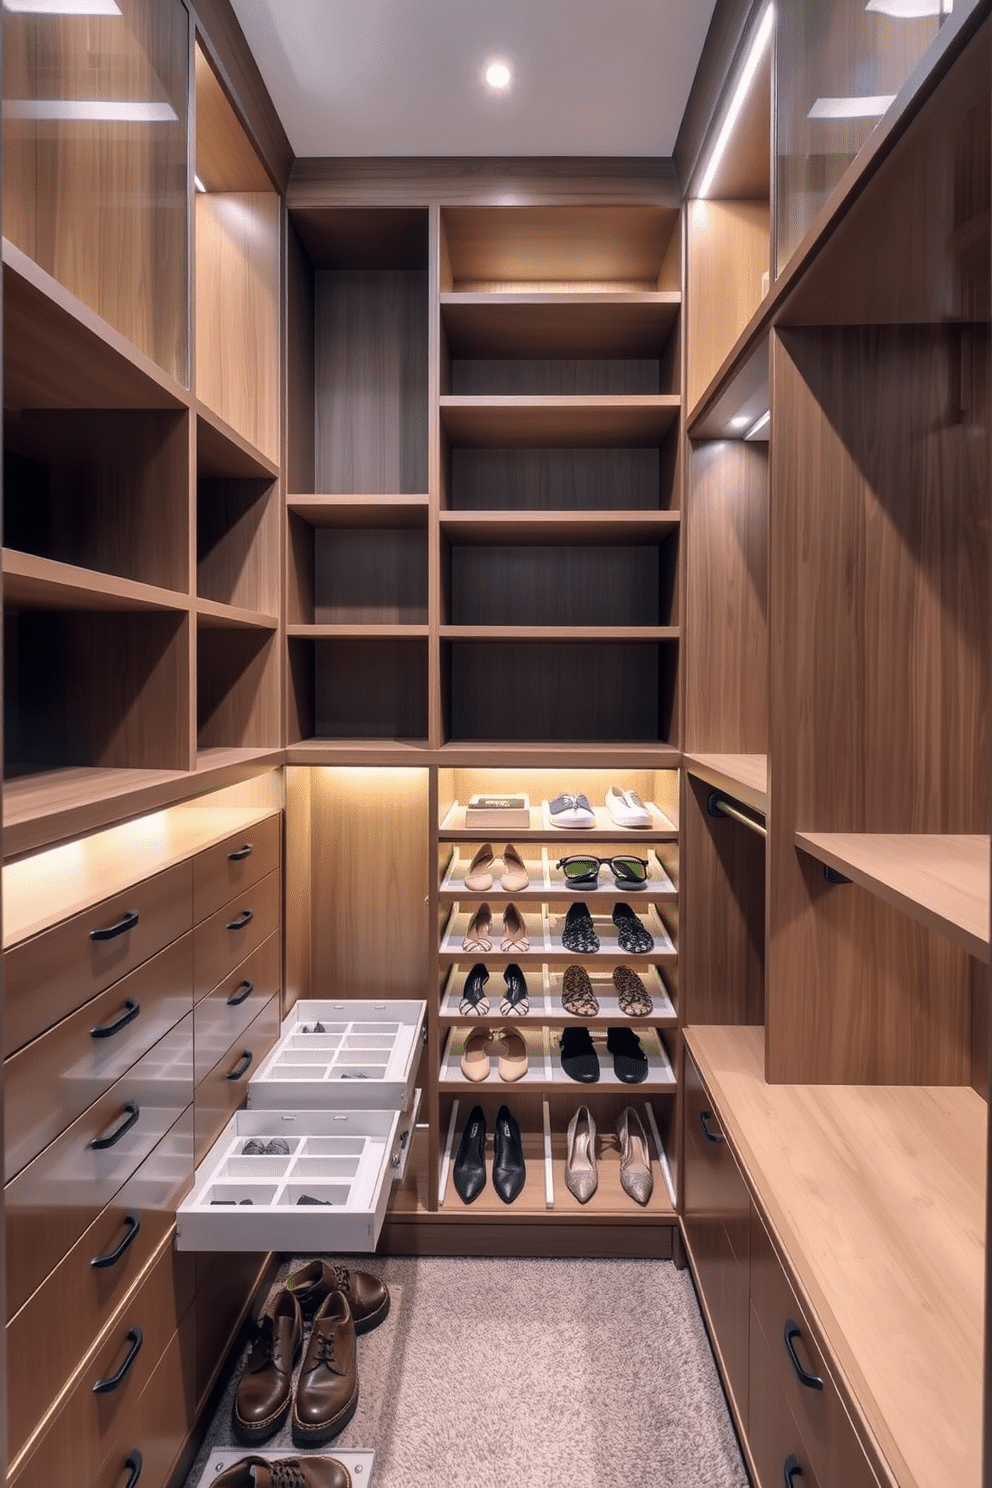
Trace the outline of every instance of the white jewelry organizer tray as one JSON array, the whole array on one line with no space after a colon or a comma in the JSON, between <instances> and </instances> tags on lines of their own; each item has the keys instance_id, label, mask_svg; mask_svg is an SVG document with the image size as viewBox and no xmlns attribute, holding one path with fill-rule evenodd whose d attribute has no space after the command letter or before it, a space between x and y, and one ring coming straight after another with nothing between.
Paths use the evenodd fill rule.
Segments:
<instances>
[{"instance_id":1,"label":"white jewelry organizer tray","mask_svg":"<svg viewBox=\"0 0 992 1488\"><path fill-rule=\"evenodd\" d=\"M284 1022L282 1034L248 1085L248 1108L236 1112L197 1170L194 1186L177 1211L176 1245L179 1250L317 1252L375 1250L393 1182L405 1175L422 1093L413 1089L426 1013L425 1002L317 1001L299 1002ZM302 1032L320 1023L326 1033ZM304 1062L297 1059L302 1041Z\"/></svg>"}]
</instances>

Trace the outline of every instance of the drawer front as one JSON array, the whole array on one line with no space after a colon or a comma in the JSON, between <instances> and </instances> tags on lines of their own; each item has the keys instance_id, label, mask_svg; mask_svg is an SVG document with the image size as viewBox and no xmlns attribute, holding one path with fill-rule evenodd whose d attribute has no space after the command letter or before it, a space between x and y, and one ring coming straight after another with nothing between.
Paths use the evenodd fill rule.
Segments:
<instances>
[{"instance_id":1,"label":"drawer front","mask_svg":"<svg viewBox=\"0 0 992 1488\"><path fill-rule=\"evenodd\" d=\"M153 1047L138 1063L5 1187L8 1315L12 1315L38 1287L173 1126L192 1101L192 1013ZM110 1145L95 1148L92 1142L109 1140Z\"/></svg>"},{"instance_id":2,"label":"drawer front","mask_svg":"<svg viewBox=\"0 0 992 1488\"><path fill-rule=\"evenodd\" d=\"M196 855L193 860L193 911L196 924L202 921L278 867L280 862L281 815L276 814L257 823L243 833L234 835Z\"/></svg>"},{"instance_id":3,"label":"drawer front","mask_svg":"<svg viewBox=\"0 0 992 1488\"><path fill-rule=\"evenodd\" d=\"M728 1384L742 1422L747 1420L749 1386L748 1363L748 1276L738 1263L725 1231L719 1222L705 1218L690 1220L685 1221L686 1239L696 1280L705 1302L711 1326L715 1334Z\"/></svg>"},{"instance_id":4,"label":"drawer front","mask_svg":"<svg viewBox=\"0 0 992 1488\"><path fill-rule=\"evenodd\" d=\"M274 932L208 995L198 1000L194 1013L195 1077L197 1084L206 1077L234 1042L239 1039L264 1006L281 989L280 936Z\"/></svg>"},{"instance_id":5,"label":"drawer front","mask_svg":"<svg viewBox=\"0 0 992 1488\"><path fill-rule=\"evenodd\" d=\"M198 1165L234 1113L245 1103L249 1077L276 1039L279 1031L279 997L274 995L257 1014L248 1027L229 1047L207 1076L195 1088L195 1160Z\"/></svg>"},{"instance_id":6,"label":"drawer front","mask_svg":"<svg viewBox=\"0 0 992 1488\"><path fill-rule=\"evenodd\" d=\"M280 925L281 905L281 873L277 870L229 901L209 918L197 926L194 933L194 961L195 995L197 999L209 993L230 975L250 953L257 949Z\"/></svg>"},{"instance_id":7,"label":"drawer front","mask_svg":"<svg viewBox=\"0 0 992 1488\"><path fill-rule=\"evenodd\" d=\"M759 1216L755 1211L752 1224L751 1294L753 1311L761 1324L775 1374L775 1389L782 1394L798 1426L815 1469L824 1483L843 1483L846 1488L877 1488L877 1481L861 1447L820 1350ZM800 1377L800 1369L808 1377L805 1384Z\"/></svg>"},{"instance_id":8,"label":"drawer front","mask_svg":"<svg viewBox=\"0 0 992 1488\"><path fill-rule=\"evenodd\" d=\"M148 1052L192 1007L192 933L188 933L7 1060L4 1065L5 1155L5 1181L10 1179Z\"/></svg>"},{"instance_id":9,"label":"drawer front","mask_svg":"<svg viewBox=\"0 0 992 1488\"><path fill-rule=\"evenodd\" d=\"M138 1401L179 1326L177 1299L172 1286L172 1249L169 1245L101 1341L58 1414L47 1425L34 1451L14 1470L13 1482L22 1488L91 1488L111 1449L129 1433ZM95 1393L94 1385L107 1381L106 1387Z\"/></svg>"},{"instance_id":10,"label":"drawer front","mask_svg":"<svg viewBox=\"0 0 992 1488\"><path fill-rule=\"evenodd\" d=\"M757 1475L757 1488L817 1488L820 1481L806 1451L801 1434L784 1396L778 1388L775 1368L762 1328L752 1307L751 1313L750 1342L751 1389L747 1438ZM848 1488L844 1479L837 1479L833 1484L824 1482L824 1488Z\"/></svg>"},{"instance_id":11,"label":"drawer front","mask_svg":"<svg viewBox=\"0 0 992 1488\"><path fill-rule=\"evenodd\" d=\"M8 1374L8 1432L11 1457L19 1450L125 1298L173 1226L175 1208L192 1183L192 1113L189 1109L6 1328L7 1356L18 1363ZM192 1301L194 1276L181 1257L175 1256L177 1307L181 1314Z\"/></svg>"},{"instance_id":12,"label":"drawer front","mask_svg":"<svg viewBox=\"0 0 992 1488\"><path fill-rule=\"evenodd\" d=\"M15 1051L124 976L192 927L192 865L187 860L8 950L4 956L5 1012L4 1055ZM92 939L92 933L113 932L118 925L131 925L107 939Z\"/></svg>"},{"instance_id":13,"label":"drawer front","mask_svg":"<svg viewBox=\"0 0 992 1488\"><path fill-rule=\"evenodd\" d=\"M191 1386L192 1370L190 1362L185 1356L182 1333L177 1331L131 1413L93 1481L93 1488L123 1488L131 1481L138 1462L135 1453L140 1454L140 1477L137 1488L161 1488L168 1482L171 1470L195 1421L195 1403Z\"/></svg>"},{"instance_id":14,"label":"drawer front","mask_svg":"<svg viewBox=\"0 0 992 1488\"><path fill-rule=\"evenodd\" d=\"M748 1190L695 1065L688 1053L685 1060L684 1102L685 1116L684 1191L686 1218L712 1220L722 1224L737 1260L746 1273L748 1265L750 1236L750 1199Z\"/></svg>"}]
</instances>

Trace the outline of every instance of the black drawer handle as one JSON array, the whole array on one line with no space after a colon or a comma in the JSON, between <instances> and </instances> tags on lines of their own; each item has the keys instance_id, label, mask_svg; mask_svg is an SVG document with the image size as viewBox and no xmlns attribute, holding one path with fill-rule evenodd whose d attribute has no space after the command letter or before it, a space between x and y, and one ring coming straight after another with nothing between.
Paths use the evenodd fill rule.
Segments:
<instances>
[{"instance_id":1,"label":"black drawer handle","mask_svg":"<svg viewBox=\"0 0 992 1488\"><path fill-rule=\"evenodd\" d=\"M230 931L238 931L246 928L254 918L253 913L250 909L245 909L237 919L227 923L226 928Z\"/></svg>"},{"instance_id":2,"label":"black drawer handle","mask_svg":"<svg viewBox=\"0 0 992 1488\"><path fill-rule=\"evenodd\" d=\"M801 1464L795 1454L790 1454L785 1460L783 1467L783 1480L784 1488L793 1488L794 1482L797 1477L801 1478L804 1476Z\"/></svg>"},{"instance_id":3,"label":"black drawer handle","mask_svg":"<svg viewBox=\"0 0 992 1488\"><path fill-rule=\"evenodd\" d=\"M135 1211L128 1211L124 1217L123 1223L127 1227L123 1238L115 1249L107 1253L95 1256L91 1260L91 1267L98 1269L108 1268L114 1265L120 1260L136 1238L140 1230L140 1215Z\"/></svg>"},{"instance_id":4,"label":"black drawer handle","mask_svg":"<svg viewBox=\"0 0 992 1488\"><path fill-rule=\"evenodd\" d=\"M227 1006L238 1006L245 1002L254 990L252 981L248 980L243 980L227 1000Z\"/></svg>"},{"instance_id":5,"label":"black drawer handle","mask_svg":"<svg viewBox=\"0 0 992 1488\"><path fill-rule=\"evenodd\" d=\"M244 1050L241 1058L236 1066L229 1071L226 1078L232 1081L241 1079L245 1074L249 1068L253 1060L253 1052L249 1050Z\"/></svg>"},{"instance_id":6,"label":"black drawer handle","mask_svg":"<svg viewBox=\"0 0 992 1488\"><path fill-rule=\"evenodd\" d=\"M136 1102L128 1102L124 1108L125 1117L121 1124L111 1133L107 1136L93 1139L90 1145L93 1150L103 1150L115 1146L135 1124L139 1118L140 1108Z\"/></svg>"},{"instance_id":7,"label":"black drawer handle","mask_svg":"<svg viewBox=\"0 0 992 1488\"><path fill-rule=\"evenodd\" d=\"M131 1343L131 1348L117 1372L113 1375L97 1380L93 1386L93 1393L109 1393L114 1391L121 1385L139 1353L143 1343L143 1334L141 1328L134 1325L128 1332L126 1336L127 1341Z\"/></svg>"},{"instance_id":8,"label":"black drawer handle","mask_svg":"<svg viewBox=\"0 0 992 1488\"><path fill-rule=\"evenodd\" d=\"M125 1012L113 1023L95 1027L90 1030L91 1038L102 1039L112 1037L137 1018L140 1012L140 1004L136 999L128 997L125 1001Z\"/></svg>"},{"instance_id":9,"label":"black drawer handle","mask_svg":"<svg viewBox=\"0 0 992 1488\"><path fill-rule=\"evenodd\" d=\"M228 854L228 860L234 862L242 861L251 855L253 851L253 844L247 842L243 847Z\"/></svg>"},{"instance_id":10,"label":"black drawer handle","mask_svg":"<svg viewBox=\"0 0 992 1488\"><path fill-rule=\"evenodd\" d=\"M708 1142L715 1144L723 1142L724 1138L722 1133L711 1131L707 1123L714 1118L711 1110L702 1110L699 1114L700 1125L704 1136Z\"/></svg>"},{"instance_id":11,"label":"black drawer handle","mask_svg":"<svg viewBox=\"0 0 992 1488\"><path fill-rule=\"evenodd\" d=\"M125 912L121 920L111 926L90 931L90 939L95 942L102 942L111 940L123 934L136 926L139 921L139 912L135 910L130 910Z\"/></svg>"},{"instance_id":12,"label":"black drawer handle","mask_svg":"<svg viewBox=\"0 0 992 1488\"><path fill-rule=\"evenodd\" d=\"M129 1454L125 1462L125 1466L129 1471L129 1476L123 1488L135 1488L140 1478L143 1466L143 1460L142 1453L137 1449L133 1449Z\"/></svg>"},{"instance_id":13,"label":"black drawer handle","mask_svg":"<svg viewBox=\"0 0 992 1488\"><path fill-rule=\"evenodd\" d=\"M802 1336L801 1330L796 1321L790 1318L785 1321L783 1332L785 1347L798 1378L802 1385L808 1388L819 1390L823 1389L823 1379L805 1371L797 1355L793 1345L793 1339Z\"/></svg>"}]
</instances>

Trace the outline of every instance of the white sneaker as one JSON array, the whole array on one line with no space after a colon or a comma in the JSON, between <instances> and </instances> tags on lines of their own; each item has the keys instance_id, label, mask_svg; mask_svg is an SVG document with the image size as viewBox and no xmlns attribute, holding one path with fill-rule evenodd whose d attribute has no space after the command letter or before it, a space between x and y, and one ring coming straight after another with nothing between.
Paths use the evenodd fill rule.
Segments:
<instances>
[{"instance_id":1,"label":"white sneaker","mask_svg":"<svg viewBox=\"0 0 992 1488\"><path fill-rule=\"evenodd\" d=\"M606 793L605 802L612 820L616 825L626 828L646 828L651 826L652 822L650 814L640 797L633 790L621 790L612 785Z\"/></svg>"},{"instance_id":2,"label":"white sneaker","mask_svg":"<svg viewBox=\"0 0 992 1488\"><path fill-rule=\"evenodd\" d=\"M595 814L585 794L570 795L561 794L549 803L549 818L552 825L558 828L577 829L589 829L595 827Z\"/></svg>"}]
</instances>

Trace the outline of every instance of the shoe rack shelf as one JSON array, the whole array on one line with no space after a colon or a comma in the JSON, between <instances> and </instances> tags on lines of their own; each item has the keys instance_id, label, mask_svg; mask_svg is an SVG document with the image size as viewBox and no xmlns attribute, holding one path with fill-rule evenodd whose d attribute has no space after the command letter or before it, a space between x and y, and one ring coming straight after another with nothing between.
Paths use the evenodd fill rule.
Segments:
<instances>
[{"instance_id":1,"label":"shoe rack shelf","mask_svg":"<svg viewBox=\"0 0 992 1488\"><path fill-rule=\"evenodd\" d=\"M674 1217L674 1181L652 1104L646 1101L612 1096L608 1113L597 1120L597 1188L586 1204L580 1204L565 1184L564 1173L567 1150L567 1116L562 1127L549 1099L539 1100L528 1091L523 1099L536 1102L536 1117L532 1125L522 1126L521 1141L526 1169L525 1185L510 1206L501 1201L490 1181L493 1150L491 1123L499 1104L506 1103L515 1111L522 1102L513 1100L512 1087L501 1085L499 1093L476 1086L453 1100L443 1153L439 1202L440 1211L473 1222L520 1223L539 1216L551 1222L642 1222ZM624 1104L635 1108L647 1138L654 1184L647 1205L641 1206L626 1193L620 1182L620 1148L613 1126ZM486 1186L470 1206L464 1204L454 1188L451 1174L461 1129L472 1105L480 1103L487 1115Z\"/></svg>"},{"instance_id":2,"label":"shoe rack shelf","mask_svg":"<svg viewBox=\"0 0 992 1488\"><path fill-rule=\"evenodd\" d=\"M546 1092L550 1089L576 1094L582 1090L616 1092L636 1088L615 1075L611 1054L606 1049L605 1032L594 1029L593 1042L600 1064L599 1080L587 1086L570 1078L561 1067L559 1060L560 1032L546 1023L539 1028L515 1018L501 1019L497 1010L467 1027L464 1023L448 1030L438 1076L441 1084L462 1087L466 1093L484 1088L504 1090L511 1100L514 1088ZM469 1081L461 1071L460 1061L467 1039L474 1033L500 1024L514 1028L523 1038L527 1049L528 1069L517 1081L505 1081L498 1073L496 1052L492 1055L490 1074L484 1082ZM664 1043L654 1027L638 1027L638 1036L649 1066L645 1079L635 1085L638 1090L646 1092L675 1092L676 1077ZM569 1023L588 1025L594 1020L570 1019ZM633 1021L621 1017L623 1024Z\"/></svg>"},{"instance_id":3,"label":"shoe rack shelf","mask_svg":"<svg viewBox=\"0 0 992 1488\"><path fill-rule=\"evenodd\" d=\"M509 1021L513 1025L546 1022L595 1028L626 1023L672 1028L677 1026L677 1014L660 969L654 965L641 967L639 974L652 1001L652 1010L644 1016L630 1017L620 1011L616 989L608 970L595 966L587 968L593 991L599 1003L600 1012L592 1017L573 1015L561 1007L563 967L544 964L530 971L528 978L529 1013L521 1015L513 1013L504 1018L499 1009L505 985L498 976L491 976L486 988L491 1010L477 1019L481 1026ZM466 1024L466 1016L458 1010L470 965L454 964L445 983L439 1018L441 1028Z\"/></svg>"},{"instance_id":4,"label":"shoe rack shelf","mask_svg":"<svg viewBox=\"0 0 992 1488\"><path fill-rule=\"evenodd\" d=\"M648 842L678 839L678 828L667 813L649 799L645 799L645 805L651 814L654 825L649 829L635 829L619 827L614 823L606 806L592 805L596 825L577 833L556 827L551 823L548 799L543 799L540 804L529 806L530 824L527 829L516 829L506 834L516 840L535 842L561 842L563 856L566 849L580 851L582 844L608 842ZM462 841L480 843L495 829L481 829L476 826L466 826L465 817L466 803L455 800L448 808L440 824L438 834L440 841Z\"/></svg>"},{"instance_id":5,"label":"shoe rack shelf","mask_svg":"<svg viewBox=\"0 0 992 1488\"><path fill-rule=\"evenodd\" d=\"M543 902L538 913L521 914L530 944L528 951L501 950L501 919L498 907L490 930L492 950L478 952L466 950L462 943L475 910L463 911L459 903L454 904L441 941L439 954L442 964L450 964L471 956L498 965L516 961L528 965L545 961L549 958L573 960L581 964L624 961L674 964L677 959L676 947L656 905L642 903L637 917L654 939L654 948L641 952L626 951L619 943L619 931L606 909L592 915L593 926L600 942L596 952L571 951L562 944L562 931L568 911L563 900L563 908ZM583 902L579 895L566 903ZM614 902L622 902L619 894L614 896Z\"/></svg>"},{"instance_id":6,"label":"shoe rack shelf","mask_svg":"<svg viewBox=\"0 0 992 1488\"><path fill-rule=\"evenodd\" d=\"M648 879L642 888L626 891L608 887L613 881L608 869L601 868L602 887L593 889L571 889L566 886L562 870L556 867L558 855L542 848L540 858L523 859L531 880L525 889L505 890L499 883L498 872L491 887L486 890L466 889L464 879L472 860L472 855L460 856L457 852L449 864L439 890L441 902L464 900L509 900L527 902L572 896L577 899L605 904L626 899L636 911L638 902L677 900L677 890L656 851L645 846L648 864ZM561 856L582 850L567 843L562 849Z\"/></svg>"}]
</instances>

